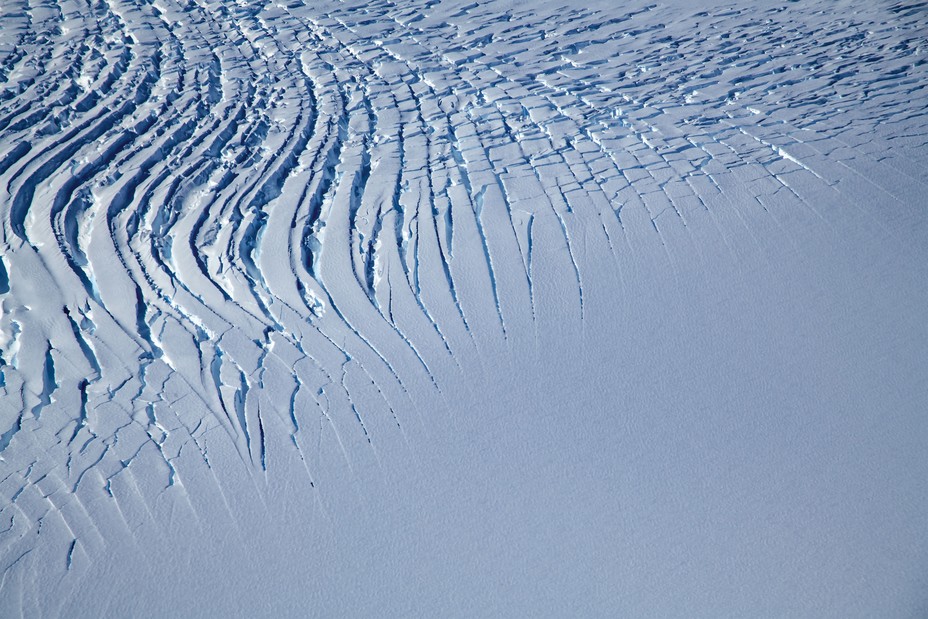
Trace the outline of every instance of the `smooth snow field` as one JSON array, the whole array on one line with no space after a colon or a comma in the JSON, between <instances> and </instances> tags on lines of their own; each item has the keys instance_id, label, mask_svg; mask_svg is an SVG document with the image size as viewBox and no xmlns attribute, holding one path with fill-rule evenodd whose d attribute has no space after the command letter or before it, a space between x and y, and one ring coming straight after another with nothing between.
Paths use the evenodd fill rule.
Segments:
<instances>
[{"instance_id":1,"label":"smooth snow field","mask_svg":"<svg viewBox=\"0 0 928 619\"><path fill-rule=\"evenodd\" d=\"M928 618L928 2L869 0L538 1L490 0L0 0L0 617L286 617Z\"/></svg>"}]
</instances>

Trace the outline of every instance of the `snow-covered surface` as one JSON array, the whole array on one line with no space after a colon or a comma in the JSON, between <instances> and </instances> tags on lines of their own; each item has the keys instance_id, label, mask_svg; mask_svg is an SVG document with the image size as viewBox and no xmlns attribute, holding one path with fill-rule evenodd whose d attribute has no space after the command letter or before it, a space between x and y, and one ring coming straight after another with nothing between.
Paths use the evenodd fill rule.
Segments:
<instances>
[{"instance_id":1,"label":"snow-covered surface","mask_svg":"<svg viewBox=\"0 0 928 619\"><path fill-rule=\"evenodd\" d=\"M928 612L928 9L924 3L869 1L548 2L461 1L2 0L0 24L0 617L201 616L917 617Z\"/></svg>"}]
</instances>

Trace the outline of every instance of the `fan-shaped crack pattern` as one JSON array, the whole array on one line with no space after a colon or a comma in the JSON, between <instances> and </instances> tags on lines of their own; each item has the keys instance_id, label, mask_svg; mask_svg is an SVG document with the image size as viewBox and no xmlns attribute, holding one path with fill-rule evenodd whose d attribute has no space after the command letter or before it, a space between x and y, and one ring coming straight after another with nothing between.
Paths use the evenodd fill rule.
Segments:
<instances>
[{"instance_id":1,"label":"fan-shaped crack pattern","mask_svg":"<svg viewBox=\"0 0 928 619\"><path fill-rule=\"evenodd\" d=\"M132 539L141 523L181 508L197 514L202 493L226 501L214 461L241 463L240 475L260 482L294 461L324 511L331 487L383 465L384 445L408 443L410 432L441 420L463 377L482 372L480 360L531 345L552 328L580 333L608 296L604 280L621 289L623 272L657 255L671 270L707 244L724 245L734 258L764 250L786 219L810 219L827 227L836 209L856 209L873 228L892 228L925 200L928 12L913 3L847 3L848 10L821 12L818 4L713 5L712 10L634 2L623 8L500 7L494 2L221 2L213 0L12 0L0 7L0 470L0 591L42 561L36 539L45 538L60 570L78 571L101 558L109 539ZM890 215L872 210L873 202L892 205Z\"/></svg>"}]
</instances>

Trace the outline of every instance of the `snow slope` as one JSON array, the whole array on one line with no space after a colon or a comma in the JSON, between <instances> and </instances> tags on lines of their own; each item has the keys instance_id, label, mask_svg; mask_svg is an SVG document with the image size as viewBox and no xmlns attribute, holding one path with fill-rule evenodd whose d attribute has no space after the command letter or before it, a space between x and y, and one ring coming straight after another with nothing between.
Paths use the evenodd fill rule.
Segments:
<instances>
[{"instance_id":1,"label":"snow slope","mask_svg":"<svg viewBox=\"0 0 928 619\"><path fill-rule=\"evenodd\" d=\"M0 20L0 616L347 616L918 617L928 612L928 70L928 5L916 2L606 2L415 0L409 2L157 0L3 0Z\"/></svg>"}]
</instances>

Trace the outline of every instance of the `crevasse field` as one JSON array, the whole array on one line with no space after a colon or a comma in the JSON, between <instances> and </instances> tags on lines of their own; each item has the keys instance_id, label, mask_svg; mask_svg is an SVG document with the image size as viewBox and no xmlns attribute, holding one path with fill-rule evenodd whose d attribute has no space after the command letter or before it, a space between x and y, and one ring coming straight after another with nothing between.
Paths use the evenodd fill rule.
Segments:
<instances>
[{"instance_id":1,"label":"crevasse field","mask_svg":"<svg viewBox=\"0 0 928 619\"><path fill-rule=\"evenodd\" d=\"M488 1L1 0L0 13L0 617L928 617L928 4L911 1Z\"/></svg>"}]
</instances>

